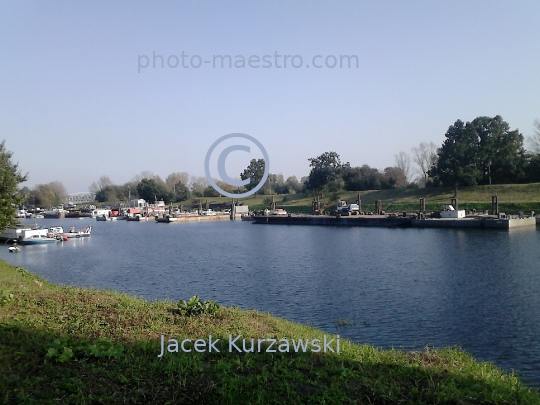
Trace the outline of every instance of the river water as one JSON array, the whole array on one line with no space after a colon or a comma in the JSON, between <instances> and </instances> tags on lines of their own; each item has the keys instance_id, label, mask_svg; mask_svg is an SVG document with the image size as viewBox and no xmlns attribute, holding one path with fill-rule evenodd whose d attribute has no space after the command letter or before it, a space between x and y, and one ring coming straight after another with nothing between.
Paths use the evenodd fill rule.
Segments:
<instances>
[{"instance_id":1,"label":"river water","mask_svg":"<svg viewBox=\"0 0 540 405\"><path fill-rule=\"evenodd\" d=\"M509 231L491 230L350 228L255 225L249 222L230 221L172 224L148 222L97 222L90 219L66 221L40 220L44 226L61 225L66 229L73 225L80 229L90 223L95 227L90 238L43 246L22 246L19 254L10 254L6 247L0 249L0 257L57 283L111 289L150 299L186 299L194 295L226 305L257 309L301 323L308 323L325 331L384 348L411 348L460 346L480 360L490 361L507 370L514 370L530 385L540 388L540 227L517 229ZM353 325L342 326L341 319Z\"/></svg>"}]
</instances>

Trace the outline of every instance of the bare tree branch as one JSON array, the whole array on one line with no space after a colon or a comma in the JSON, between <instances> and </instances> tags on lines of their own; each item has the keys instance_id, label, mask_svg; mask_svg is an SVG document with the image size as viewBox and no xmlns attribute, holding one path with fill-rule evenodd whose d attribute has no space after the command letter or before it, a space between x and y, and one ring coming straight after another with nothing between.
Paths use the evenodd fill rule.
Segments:
<instances>
[{"instance_id":1,"label":"bare tree branch","mask_svg":"<svg viewBox=\"0 0 540 405\"><path fill-rule=\"evenodd\" d=\"M407 185L410 181L410 173L411 159L409 154L401 150L398 154L394 155L395 161L398 168L402 173L407 183Z\"/></svg>"},{"instance_id":2,"label":"bare tree branch","mask_svg":"<svg viewBox=\"0 0 540 405\"><path fill-rule=\"evenodd\" d=\"M422 174L424 186L428 179L428 172L431 167L436 163L437 157L437 149L436 145L432 142L428 143L422 141L418 147L413 147L412 149L414 162L418 165L421 176Z\"/></svg>"},{"instance_id":3,"label":"bare tree branch","mask_svg":"<svg viewBox=\"0 0 540 405\"><path fill-rule=\"evenodd\" d=\"M537 155L540 155L540 120L536 119L534 123L535 128L535 134L527 138L528 150L530 152Z\"/></svg>"}]
</instances>

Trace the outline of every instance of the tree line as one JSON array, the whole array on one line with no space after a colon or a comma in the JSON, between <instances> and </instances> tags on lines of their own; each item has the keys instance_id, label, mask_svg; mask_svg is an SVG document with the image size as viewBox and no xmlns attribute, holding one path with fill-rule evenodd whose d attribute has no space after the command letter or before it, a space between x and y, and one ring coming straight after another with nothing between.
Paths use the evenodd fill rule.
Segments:
<instances>
[{"instance_id":1,"label":"tree line","mask_svg":"<svg viewBox=\"0 0 540 405\"><path fill-rule=\"evenodd\" d=\"M337 152L326 152L317 157L308 159L310 163L310 173L305 183L306 189L315 194L325 191L334 192L340 189L355 191L407 187L430 187L445 186L450 187L516 183L525 183L540 182L540 121L535 121L535 134L526 140L529 148L525 149L523 135L517 130L511 130L510 125L498 115L494 117L480 116L470 122L457 121L449 127L445 135L445 140L439 148L432 142L423 142L418 146L412 148L411 154L401 151L395 155L395 166L385 168L382 172L367 165L353 167L348 163L342 163ZM416 164L415 170L412 169L412 163Z\"/></svg>"},{"instance_id":2,"label":"tree line","mask_svg":"<svg viewBox=\"0 0 540 405\"><path fill-rule=\"evenodd\" d=\"M258 194L280 194L337 192L338 190L357 191L407 187L468 186L492 184L540 182L540 120L535 120L535 134L527 139L527 149L524 145L525 139L517 129L513 130L498 114L494 117L481 116L469 122L458 120L446 130L444 143L438 148L433 142L422 142L408 153L401 151L394 156L395 164L381 171L366 164L354 167L348 162L342 162L337 152L329 151L308 160L310 170L309 175L299 180L294 175L286 178L281 174L270 174ZM169 203L178 203L193 198L218 197L219 193L209 185L206 177L192 176L185 172L174 172L163 179L149 171L145 171L121 185L115 185L108 176L104 175L90 185L89 190L94 193L98 202L120 203L135 198L142 198L148 201L163 200ZM24 187L17 192L17 198L7 195L11 187L27 180L10 160L12 154L6 150L3 141L0 145L2 197L7 201L23 202L27 205L47 207L64 203L67 196L66 188L58 181L37 185L32 189ZM241 179L249 179L249 184L241 188L216 180L222 189L231 193L242 193L255 187L262 178L264 171L264 159L253 159L240 175Z\"/></svg>"}]
</instances>

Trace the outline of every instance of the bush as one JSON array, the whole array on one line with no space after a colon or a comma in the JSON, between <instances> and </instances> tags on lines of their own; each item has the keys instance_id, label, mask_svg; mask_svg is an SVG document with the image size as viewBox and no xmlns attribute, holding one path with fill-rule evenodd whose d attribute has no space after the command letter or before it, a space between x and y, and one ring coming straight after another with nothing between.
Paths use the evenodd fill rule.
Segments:
<instances>
[{"instance_id":1,"label":"bush","mask_svg":"<svg viewBox=\"0 0 540 405\"><path fill-rule=\"evenodd\" d=\"M187 301L181 300L178 304L178 309L180 314L184 316L190 316L194 315L196 316L201 314L214 315L219 311L220 306L214 301L209 300L203 301L196 295L192 297Z\"/></svg>"}]
</instances>

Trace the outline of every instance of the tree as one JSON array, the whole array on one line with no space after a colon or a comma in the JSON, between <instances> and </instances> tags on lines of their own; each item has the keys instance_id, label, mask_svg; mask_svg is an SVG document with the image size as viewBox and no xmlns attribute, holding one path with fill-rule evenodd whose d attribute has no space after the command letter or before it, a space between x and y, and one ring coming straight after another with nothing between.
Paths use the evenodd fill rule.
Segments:
<instances>
[{"instance_id":1,"label":"tree","mask_svg":"<svg viewBox=\"0 0 540 405\"><path fill-rule=\"evenodd\" d=\"M528 165L526 167L526 174L525 172L527 182L540 182L540 153L539 155L535 155L530 157Z\"/></svg>"},{"instance_id":2,"label":"tree","mask_svg":"<svg viewBox=\"0 0 540 405\"><path fill-rule=\"evenodd\" d=\"M508 183L514 183L522 181L524 177L524 169L526 164L525 151L523 147L524 137L516 130L511 131L508 123L504 121L501 116L498 115L492 118L488 117L478 117L469 124L474 128L478 137L478 163L482 171L482 175L481 184L490 184L495 183L501 184Z\"/></svg>"},{"instance_id":3,"label":"tree","mask_svg":"<svg viewBox=\"0 0 540 405\"><path fill-rule=\"evenodd\" d=\"M109 186L110 186L114 185L112 181L108 176L104 175L103 176L102 175L96 183L96 181L91 184L89 188L89 191L95 194Z\"/></svg>"},{"instance_id":4,"label":"tree","mask_svg":"<svg viewBox=\"0 0 540 405\"><path fill-rule=\"evenodd\" d=\"M441 184L448 186L472 186L478 184L507 183L514 183L524 180L525 176L526 157L523 147L523 136L516 130L510 131L509 124L502 120L501 116L491 117L478 117L474 120L465 124L459 120L450 127L445 135L446 139L438 153L438 162L428 172L428 176L433 178L433 185Z\"/></svg>"},{"instance_id":5,"label":"tree","mask_svg":"<svg viewBox=\"0 0 540 405\"><path fill-rule=\"evenodd\" d=\"M308 180L306 183L306 189L312 191L319 193L331 182L336 180L340 177L342 177L343 170L351 167L349 163L342 164L338 153L331 151L333 152L326 152L315 158L309 158L310 166L311 169L309 175Z\"/></svg>"},{"instance_id":6,"label":"tree","mask_svg":"<svg viewBox=\"0 0 540 405\"><path fill-rule=\"evenodd\" d=\"M146 171L142 171L139 175L135 175L132 179L131 182L137 183L138 184L141 180L146 179L155 179L160 177L156 175L151 171L145 170Z\"/></svg>"},{"instance_id":7,"label":"tree","mask_svg":"<svg viewBox=\"0 0 540 405\"><path fill-rule=\"evenodd\" d=\"M528 149L531 153L536 155L540 155L540 120L536 119L534 123L535 129L535 133L531 136L527 138L528 148Z\"/></svg>"},{"instance_id":8,"label":"tree","mask_svg":"<svg viewBox=\"0 0 540 405\"><path fill-rule=\"evenodd\" d=\"M437 160L437 149L436 145L432 142L428 143L422 141L418 147L412 147L413 161L418 165L420 173L422 177L421 181L422 185L426 185L428 181L428 172L435 164Z\"/></svg>"},{"instance_id":9,"label":"tree","mask_svg":"<svg viewBox=\"0 0 540 405\"><path fill-rule=\"evenodd\" d=\"M348 167L344 168L342 177L344 181L344 186L345 190L350 191L375 190L381 189L381 182L383 179L381 174L376 168L372 168L368 165L364 165L360 167Z\"/></svg>"},{"instance_id":10,"label":"tree","mask_svg":"<svg viewBox=\"0 0 540 405\"><path fill-rule=\"evenodd\" d=\"M288 177L285 182L285 186L286 185L288 189L288 193L295 193L293 194L300 193L302 190L302 184L297 178L295 175Z\"/></svg>"},{"instance_id":11,"label":"tree","mask_svg":"<svg viewBox=\"0 0 540 405\"><path fill-rule=\"evenodd\" d=\"M478 167L477 162L477 135L470 125L466 126L461 120L457 120L453 125L449 127L445 135L446 139L443 144L438 153L438 164L428 171L428 176L434 178L434 184L456 187L461 185L465 186L476 185L481 177L481 172Z\"/></svg>"},{"instance_id":12,"label":"tree","mask_svg":"<svg viewBox=\"0 0 540 405\"><path fill-rule=\"evenodd\" d=\"M165 183L169 191L173 191L174 187L179 183L181 183L187 187L190 177L189 173L185 172L175 172L168 175L165 180Z\"/></svg>"},{"instance_id":13,"label":"tree","mask_svg":"<svg viewBox=\"0 0 540 405\"><path fill-rule=\"evenodd\" d=\"M104 202L117 203L124 201L131 197L129 194L131 190L128 190L127 186L108 185L96 192L96 200L100 202ZM136 191L136 186L134 188Z\"/></svg>"},{"instance_id":14,"label":"tree","mask_svg":"<svg viewBox=\"0 0 540 405\"><path fill-rule=\"evenodd\" d=\"M18 168L18 164L13 163L11 160L13 153L6 150L5 147L5 141L0 142L0 233L8 226L15 224L14 215L15 209L25 199L25 195L18 192L18 185L27 180L27 175L22 175Z\"/></svg>"},{"instance_id":15,"label":"tree","mask_svg":"<svg viewBox=\"0 0 540 405\"><path fill-rule=\"evenodd\" d=\"M396 188L402 188L407 187L408 183L407 179L404 174L402 168L395 166L393 167L388 167L384 169L383 181L381 184L381 188L385 189Z\"/></svg>"},{"instance_id":16,"label":"tree","mask_svg":"<svg viewBox=\"0 0 540 405\"><path fill-rule=\"evenodd\" d=\"M55 181L50 183L44 184L39 184L35 186L32 193L36 206L38 206L46 208L62 204L66 201L67 197L67 192L65 188L61 182Z\"/></svg>"},{"instance_id":17,"label":"tree","mask_svg":"<svg viewBox=\"0 0 540 405\"><path fill-rule=\"evenodd\" d=\"M178 181L173 187L173 201L176 202L180 202L185 201L190 198L191 194L189 190L185 184L181 181Z\"/></svg>"},{"instance_id":18,"label":"tree","mask_svg":"<svg viewBox=\"0 0 540 405\"><path fill-rule=\"evenodd\" d=\"M137 188L138 193L141 198L147 201L153 201L162 199L168 202L172 199L163 182L155 179L150 179L144 178L138 183Z\"/></svg>"},{"instance_id":19,"label":"tree","mask_svg":"<svg viewBox=\"0 0 540 405\"><path fill-rule=\"evenodd\" d=\"M201 176L199 177L195 176L191 176L190 181L192 194L198 197L202 197L204 189L209 185L208 180L205 176Z\"/></svg>"},{"instance_id":20,"label":"tree","mask_svg":"<svg viewBox=\"0 0 540 405\"><path fill-rule=\"evenodd\" d=\"M203 193L203 197L219 197L220 195L221 194L217 191L211 186L207 186L204 190Z\"/></svg>"},{"instance_id":21,"label":"tree","mask_svg":"<svg viewBox=\"0 0 540 405\"><path fill-rule=\"evenodd\" d=\"M260 159L252 159L249 165L240 175L241 179L245 180L249 179L249 183L244 186L248 190L255 188L260 182L264 174L265 166L265 162L262 158Z\"/></svg>"},{"instance_id":22,"label":"tree","mask_svg":"<svg viewBox=\"0 0 540 405\"><path fill-rule=\"evenodd\" d=\"M408 184L410 180L410 168L411 162L410 155L403 151L401 151L396 155L394 155L395 160L396 164L395 168L396 167L401 171L402 175L405 179L406 184Z\"/></svg>"}]
</instances>

